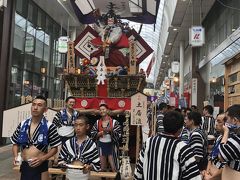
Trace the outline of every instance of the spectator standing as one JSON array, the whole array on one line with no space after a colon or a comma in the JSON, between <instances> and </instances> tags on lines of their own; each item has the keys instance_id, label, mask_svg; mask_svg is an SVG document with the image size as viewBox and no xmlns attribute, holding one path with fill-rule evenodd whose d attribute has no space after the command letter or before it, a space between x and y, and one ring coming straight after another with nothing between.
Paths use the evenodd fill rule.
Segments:
<instances>
[{"instance_id":1,"label":"spectator standing","mask_svg":"<svg viewBox=\"0 0 240 180\"><path fill-rule=\"evenodd\" d=\"M201 114L197 112L190 112L185 119L185 123L187 128L189 128L190 131L190 135L189 139L188 144L192 149L197 162L198 162L199 170L201 171L206 169L208 161L207 158L207 138L204 132L200 129L201 121Z\"/></svg>"},{"instance_id":2,"label":"spectator standing","mask_svg":"<svg viewBox=\"0 0 240 180\"><path fill-rule=\"evenodd\" d=\"M159 179L164 180L172 180L185 179L200 180L201 178L200 173L193 154L191 149L183 142L177 139L180 133L183 126L183 117L180 113L172 111L172 112L167 112L163 119L164 132L152 137L148 138L143 148L140 152L140 156L135 167L134 180L155 180Z\"/></svg>"},{"instance_id":3,"label":"spectator standing","mask_svg":"<svg viewBox=\"0 0 240 180\"><path fill-rule=\"evenodd\" d=\"M14 158L13 164L16 165L17 161L18 151L21 150L21 154L23 162L20 167L21 176L21 180L49 180L48 167L48 159L57 153L57 147L61 144L61 140L57 132L57 129L55 125L48 121L46 119L43 114L47 111L47 99L41 96L37 96L32 102L31 111L31 117L23 121L19 124L12 137L10 138L13 144L12 150Z\"/></svg>"},{"instance_id":4,"label":"spectator standing","mask_svg":"<svg viewBox=\"0 0 240 180\"><path fill-rule=\"evenodd\" d=\"M233 105L226 110L226 112L227 122L225 126L223 126L223 135L219 148L219 156L220 160L227 163L223 170L222 175L222 180L230 180L228 179L235 180L239 180L240 178L240 104L235 104L237 105Z\"/></svg>"},{"instance_id":5,"label":"spectator standing","mask_svg":"<svg viewBox=\"0 0 240 180\"><path fill-rule=\"evenodd\" d=\"M202 123L201 128L205 133L208 139L208 145L213 145L215 138L215 120L213 116L213 112L214 110L212 106L210 105L206 105L203 109Z\"/></svg>"},{"instance_id":6,"label":"spectator standing","mask_svg":"<svg viewBox=\"0 0 240 180\"><path fill-rule=\"evenodd\" d=\"M204 180L221 180L222 170L223 166L224 168L225 163L221 162L218 157L220 143L222 139L223 129L224 123L225 125L226 119L225 114L220 114L216 116L215 127L216 131L220 134L216 140L213 147L212 151L210 154L207 168L205 172L203 173L204 177Z\"/></svg>"},{"instance_id":7,"label":"spectator standing","mask_svg":"<svg viewBox=\"0 0 240 180\"><path fill-rule=\"evenodd\" d=\"M163 127L163 122L164 114L167 112L168 108L167 104L162 102L162 104L161 102L158 106L157 115L156 130L156 133L160 133L163 132L164 128Z\"/></svg>"}]
</instances>

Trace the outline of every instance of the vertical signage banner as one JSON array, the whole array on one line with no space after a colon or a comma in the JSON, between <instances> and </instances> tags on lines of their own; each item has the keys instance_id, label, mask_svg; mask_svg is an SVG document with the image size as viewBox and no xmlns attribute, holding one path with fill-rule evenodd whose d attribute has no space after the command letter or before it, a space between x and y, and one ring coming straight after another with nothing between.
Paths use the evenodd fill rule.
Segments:
<instances>
[{"instance_id":1,"label":"vertical signage banner","mask_svg":"<svg viewBox=\"0 0 240 180\"><path fill-rule=\"evenodd\" d=\"M173 61L171 64L171 71L174 73L178 73L179 71L180 63L177 61Z\"/></svg>"},{"instance_id":2,"label":"vertical signage banner","mask_svg":"<svg viewBox=\"0 0 240 180\"><path fill-rule=\"evenodd\" d=\"M194 26L190 28L189 31L189 44L193 45L192 46L192 47L196 47L201 46L205 43L205 31L203 27L201 26Z\"/></svg>"},{"instance_id":3,"label":"vertical signage banner","mask_svg":"<svg viewBox=\"0 0 240 180\"><path fill-rule=\"evenodd\" d=\"M192 98L192 103L190 104L195 105L197 105L197 87L198 83L197 78L193 78L192 81L192 89L191 87L192 93L192 97L191 100Z\"/></svg>"},{"instance_id":4,"label":"vertical signage banner","mask_svg":"<svg viewBox=\"0 0 240 180\"><path fill-rule=\"evenodd\" d=\"M58 49L59 53L67 53L68 51L68 42L69 38L67 36L63 36L59 38L58 41Z\"/></svg>"},{"instance_id":5,"label":"vertical signage banner","mask_svg":"<svg viewBox=\"0 0 240 180\"><path fill-rule=\"evenodd\" d=\"M67 56L68 64L68 72L72 74L75 74L75 59L74 46L74 42L70 41L68 43L68 52Z\"/></svg>"},{"instance_id":6,"label":"vertical signage banner","mask_svg":"<svg viewBox=\"0 0 240 180\"><path fill-rule=\"evenodd\" d=\"M129 43L130 57L130 63L129 68L130 66L129 73L130 74L136 74L136 65L137 61L136 50L136 42L132 40L131 39Z\"/></svg>"},{"instance_id":7,"label":"vertical signage banner","mask_svg":"<svg viewBox=\"0 0 240 180\"><path fill-rule=\"evenodd\" d=\"M139 92L131 97L131 125L146 125L147 123L147 96Z\"/></svg>"},{"instance_id":8,"label":"vertical signage banner","mask_svg":"<svg viewBox=\"0 0 240 180\"><path fill-rule=\"evenodd\" d=\"M3 122L2 137L11 137L16 129L20 122L30 117L31 117L31 109L32 103L28 103L28 104L21 105L17 107L12 108L4 111L3 114ZM47 112L43 115L45 116L47 120L52 121L57 111L54 110L49 108Z\"/></svg>"}]
</instances>

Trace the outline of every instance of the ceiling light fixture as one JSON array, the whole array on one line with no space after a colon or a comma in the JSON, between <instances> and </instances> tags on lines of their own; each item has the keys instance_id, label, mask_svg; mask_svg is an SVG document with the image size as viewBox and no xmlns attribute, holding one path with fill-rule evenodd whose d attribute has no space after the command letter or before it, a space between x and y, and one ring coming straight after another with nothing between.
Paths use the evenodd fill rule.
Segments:
<instances>
[{"instance_id":1,"label":"ceiling light fixture","mask_svg":"<svg viewBox=\"0 0 240 180\"><path fill-rule=\"evenodd\" d=\"M177 31L178 29L177 28L173 28L173 31Z\"/></svg>"}]
</instances>

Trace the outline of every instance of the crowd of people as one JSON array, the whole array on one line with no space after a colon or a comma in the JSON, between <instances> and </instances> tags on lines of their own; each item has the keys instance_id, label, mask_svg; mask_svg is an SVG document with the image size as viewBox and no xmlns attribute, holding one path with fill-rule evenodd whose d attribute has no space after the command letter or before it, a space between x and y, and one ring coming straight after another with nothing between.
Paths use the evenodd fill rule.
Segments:
<instances>
[{"instance_id":1,"label":"crowd of people","mask_svg":"<svg viewBox=\"0 0 240 180\"><path fill-rule=\"evenodd\" d=\"M158 107L156 123L156 134L148 139L140 153L140 156L136 166L134 177L136 179L192 179L215 180L225 180L229 179L234 180L240 179L240 105L238 104L233 105L228 108L225 113L221 112L214 119L213 114L214 108L210 105L206 105L203 109L202 116L201 114L196 106L192 106L191 108L184 108L180 109L170 106L165 103L160 103ZM184 162L180 160L182 156L181 151L186 151L183 146L179 145L184 142L190 150L187 157L185 154L185 159L192 160L195 162ZM148 122L154 121L151 116L148 116ZM149 108L148 113L151 114L151 108ZM176 114L180 115L182 116L177 118ZM195 163L197 166L197 171L195 168ZM186 164L191 166L187 168ZM155 170L153 172L150 168Z\"/></svg>"},{"instance_id":2,"label":"crowd of people","mask_svg":"<svg viewBox=\"0 0 240 180\"><path fill-rule=\"evenodd\" d=\"M150 131L149 137L144 143L139 155L135 168L133 179L153 180L157 179L164 180L186 179L201 180L240 179L240 104L233 105L227 109L225 113L220 113L214 119L213 114L213 107L210 105L205 106L201 115L196 106L180 109L171 107L164 103L157 104L156 122L154 121L150 106L148 106L148 124L155 127L154 131ZM90 171L107 171L118 172L120 168L119 153L119 146L122 134L122 128L119 122L111 117L108 105L103 101L100 102L98 110L88 110L78 111L74 109L76 100L73 96L66 99L66 107L58 112L50 123L43 115L47 110L47 102L45 98L41 96L37 96L32 102L31 111L31 117L21 122L16 129L11 138L13 145L12 149L14 158L13 165L19 165L19 152L21 152L22 163L20 164L21 180L45 180L49 179L48 168L48 159L54 156L57 160L58 166L66 168L66 177L70 180L75 178L88 179ZM88 119L84 114L90 112L97 113L101 117L91 126ZM60 133L64 129L68 129L69 133L65 135Z\"/></svg>"}]
</instances>

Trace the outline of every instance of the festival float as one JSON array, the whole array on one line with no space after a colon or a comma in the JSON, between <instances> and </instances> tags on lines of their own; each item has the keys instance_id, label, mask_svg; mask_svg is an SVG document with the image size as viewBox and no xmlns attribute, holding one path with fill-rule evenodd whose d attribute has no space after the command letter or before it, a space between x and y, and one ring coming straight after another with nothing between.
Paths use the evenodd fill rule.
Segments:
<instances>
[{"instance_id":1,"label":"festival float","mask_svg":"<svg viewBox=\"0 0 240 180\"><path fill-rule=\"evenodd\" d=\"M76 97L76 108L81 109L98 109L99 102L103 100L106 102L111 110L116 110L121 109L127 112L123 121L123 133L122 144L123 154L129 150L128 146L129 142L129 131L131 104L131 97L138 92L142 93L146 83L146 79L145 74L142 69L139 71L139 64L154 51L151 48L135 30L129 27L128 23L122 23L121 16L116 14L117 5L111 2L101 1L101 2L106 4L107 12L100 14L101 10L93 10L89 13L84 15L80 10L79 5L76 1L71 1L73 8L81 23L88 24L82 32L77 37L74 41L68 41L67 63L63 76L69 91L72 96ZM135 139L136 133L136 127L130 134L133 132L133 139ZM129 159L127 158L122 160L123 163L129 163Z\"/></svg>"}]
</instances>

